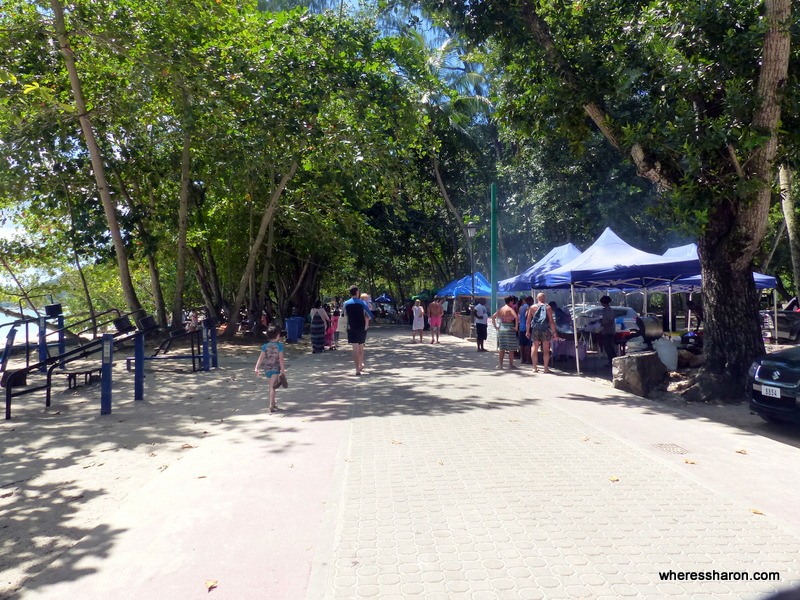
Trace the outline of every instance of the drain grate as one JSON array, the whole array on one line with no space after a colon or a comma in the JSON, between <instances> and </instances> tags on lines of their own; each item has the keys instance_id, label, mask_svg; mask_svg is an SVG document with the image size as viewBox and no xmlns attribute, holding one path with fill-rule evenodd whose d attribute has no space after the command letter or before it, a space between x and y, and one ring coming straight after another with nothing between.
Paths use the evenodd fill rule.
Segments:
<instances>
[{"instance_id":1,"label":"drain grate","mask_svg":"<svg viewBox=\"0 0 800 600\"><path fill-rule=\"evenodd\" d=\"M666 452L674 454L687 454L691 452L673 443L662 443L660 444L654 444L654 447L658 448Z\"/></svg>"}]
</instances>

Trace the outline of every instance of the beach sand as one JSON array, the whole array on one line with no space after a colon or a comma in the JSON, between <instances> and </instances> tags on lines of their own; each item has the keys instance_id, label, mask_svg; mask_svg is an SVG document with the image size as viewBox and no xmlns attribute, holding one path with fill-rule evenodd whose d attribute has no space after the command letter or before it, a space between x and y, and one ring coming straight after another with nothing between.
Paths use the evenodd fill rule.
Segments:
<instances>
[{"instance_id":1,"label":"beach sand","mask_svg":"<svg viewBox=\"0 0 800 600\"><path fill-rule=\"evenodd\" d=\"M62 553L81 540L89 540L93 556L107 556L116 536L109 517L123 504L152 487L164 471L191 467L190 479L199 485L215 486L214 474L231 470L224 458L228 448L234 455L243 436L264 442L263 452L278 455L295 444L308 443L308 431L279 437L284 415L268 413L265 380L253 374L259 342L245 344L219 344L220 368L207 372L192 373L188 361L165 362L147 367L144 401L133 401L133 375L125 370L124 352L115 355L112 415L99 415L100 384L68 390L63 376L55 385L52 406L45 410L43 392L13 399L13 420L0 422L1 453L0 481L0 598L10 598L20 586L30 587ZM175 511L176 519L184 512L180 505L180 491L160 490L166 503L178 503L164 509ZM308 351L304 343L286 347L291 379L292 357ZM214 489L198 490L199 497L213 499ZM266 505L272 501L268 497L256 499ZM328 490L322 485L320 495Z\"/></svg>"}]
</instances>

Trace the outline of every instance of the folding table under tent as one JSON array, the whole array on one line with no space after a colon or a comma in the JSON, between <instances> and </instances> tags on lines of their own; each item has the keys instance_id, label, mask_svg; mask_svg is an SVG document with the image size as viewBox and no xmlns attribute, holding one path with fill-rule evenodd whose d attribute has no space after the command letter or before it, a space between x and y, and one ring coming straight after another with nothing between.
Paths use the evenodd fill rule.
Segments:
<instances>
[{"instance_id":1,"label":"folding table under tent","mask_svg":"<svg viewBox=\"0 0 800 600\"><path fill-rule=\"evenodd\" d=\"M553 248L549 253L530 267L521 273L513 277L498 282L498 293L510 293L522 291L529 291L534 289L532 282L534 278L556 269L572 260L581 254L581 251L571 243Z\"/></svg>"}]
</instances>

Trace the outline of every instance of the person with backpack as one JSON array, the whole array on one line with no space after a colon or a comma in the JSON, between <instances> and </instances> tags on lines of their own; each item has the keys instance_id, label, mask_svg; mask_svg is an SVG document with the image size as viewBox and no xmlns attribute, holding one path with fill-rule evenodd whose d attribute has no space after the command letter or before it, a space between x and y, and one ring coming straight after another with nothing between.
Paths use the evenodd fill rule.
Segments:
<instances>
[{"instance_id":1,"label":"person with backpack","mask_svg":"<svg viewBox=\"0 0 800 600\"><path fill-rule=\"evenodd\" d=\"M527 321L527 311L533 304L534 300L532 296L528 295L524 299L523 303L519 306L519 332L518 334L521 359L522 364L531 364L531 342L530 338L527 334L527 330L525 329Z\"/></svg>"},{"instance_id":2,"label":"person with backpack","mask_svg":"<svg viewBox=\"0 0 800 600\"><path fill-rule=\"evenodd\" d=\"M527 337L532 341L531 355L533 372L538 372L538 351L541 344L543 354L543 371L549 374L550 350L551 341L557 337L557 332L552 309L546 302L546 296L541 291L537 296L537 304L528 308L525 328Z\"/></svg>"}]
</instances>

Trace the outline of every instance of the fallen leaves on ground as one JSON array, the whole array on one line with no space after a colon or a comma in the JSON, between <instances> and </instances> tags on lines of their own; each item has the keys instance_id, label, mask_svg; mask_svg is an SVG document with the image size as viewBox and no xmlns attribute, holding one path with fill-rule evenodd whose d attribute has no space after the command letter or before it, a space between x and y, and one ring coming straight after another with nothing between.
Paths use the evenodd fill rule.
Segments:
<instances>
[{"instance_id":1,"label":"fallen leaves on ground","mask_svg":"<svg viewBox=\"0 0 800 600\"><path fill-rule=\"evenodd\" d=\"M740 449L736 450L736 453L742 454L744 455L748 454L747 450L745 449Z\"/></svg>"},{"instance_id":2,"label":"fallen leaves on ground","mask_svg":"<svg viewBox=\"0 0 800 600\"><path fill-rule=\"evenodd\" d=\"M188 443L184 443L181 447L181 449L192 449L197 447Z\"/></svg>"},{"instance_id":3,"label":"fallen leaves on ground","mask_svg":"<svg viewBox=\"0 0 800 600\"><path fill-rule=\"evenodd\" d=\"M205 583L206 587L209 592L214 589L218 587L218 580L206 580Z\"/></svg>"},{"instance_id":4,"label":"fallen leaves on ground","mask_svg":"<svg viewBox=\"0 0 800 600\"><path fill-rule=\"evenodd\" d=\"M618 477L612 476L613 477L609 477L609 479L610 481L615 483L620 481Z\"/></svg>"},{"instance_id":5,"label":"fallen leaves on ground","mask_svg":"<svg viewBox=\"0 0 800 600\"><path fill-rule=\"evenodd\" d=\"M686 458L688 459L684 459L684 462L687 464L697 464L696 461Z\"/></svg>"},{"instance_id":6,"label":"fallen leaves on ground","mask_svg":"<svg viewBox=\"0 0 800 600\"><path fill-rule=\"evenodd\" d=\"M396 440L392 440L392 444L396 445L400 445L404 442Z\"/></svg>"},{"instance_id":7,"label":"fallen leaves on ground","mask_svg":"<svg viewBox=\"0 0 800 600\"><path fill-rule=\"evenodd\" d=\"M751 509L750 508L750 512L757 515L765 515L765 513L758 509L753 509L755 508Z\"/></svg>"}]
</instances>

